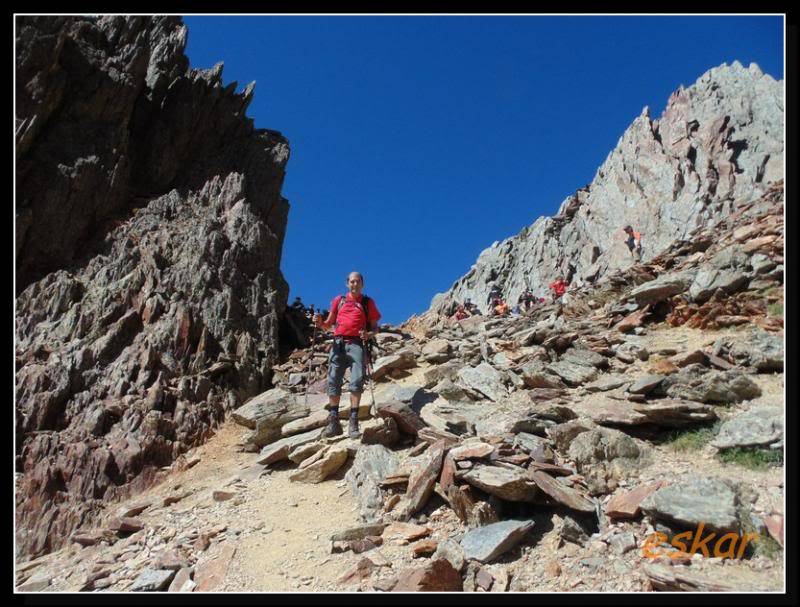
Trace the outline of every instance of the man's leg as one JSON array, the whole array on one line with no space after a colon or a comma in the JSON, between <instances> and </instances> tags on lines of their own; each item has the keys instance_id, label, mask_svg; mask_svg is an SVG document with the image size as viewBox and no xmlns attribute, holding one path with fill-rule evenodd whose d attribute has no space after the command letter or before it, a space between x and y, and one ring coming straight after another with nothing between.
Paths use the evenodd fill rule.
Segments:
<instances>
[{"instance_id":1,"label":"man's leg","mask_svg":"<svg viewBox=\"0 0 800 607\"><path fill-rule=\"evenodd\" d=\"M322 433L322 437L330 437L342 434L343 430L339 421L338 412L341 395L341 389L343 381L345 366L342 359L346 358L337 351L337 345L334 341L329 359L328 382L328 390L329 402L326 408L329 410L329 418L328 423Z\"/></svg>"},{"instance_id":2,"label":"man's leg","mask_svg":"<svg viewBox=\"0 0 800 607\"><path fill-rule=\"evenodd\" d=\"M350 370L350 384L349 382L351 408L348 429L348 434L350 438L358 438L360 434L358 426L358 415L365 374L364 373L364 353L361 344L356 342L356 343L347 344L347 350L348 358L351 363Z\"/></svg>"}]
</instances>

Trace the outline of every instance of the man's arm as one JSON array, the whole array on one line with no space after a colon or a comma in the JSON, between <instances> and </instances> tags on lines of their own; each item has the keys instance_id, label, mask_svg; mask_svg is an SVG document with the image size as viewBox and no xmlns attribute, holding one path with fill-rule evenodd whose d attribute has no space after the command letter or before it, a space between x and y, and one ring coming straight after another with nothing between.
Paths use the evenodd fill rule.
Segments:
<instances>
[{"instance_id":1,"label":"man's arm","mask_svg":"<svg viewBox=\"0 0 800 607\"><path fill-rule=\"evenodd\" d=\"M315 324L319 327L326 331L330 330L335 322L336 318L338 304L338 300L333 300L328 317L324 321L319 314L315 315Z\"/></svg>"}]
</instances>

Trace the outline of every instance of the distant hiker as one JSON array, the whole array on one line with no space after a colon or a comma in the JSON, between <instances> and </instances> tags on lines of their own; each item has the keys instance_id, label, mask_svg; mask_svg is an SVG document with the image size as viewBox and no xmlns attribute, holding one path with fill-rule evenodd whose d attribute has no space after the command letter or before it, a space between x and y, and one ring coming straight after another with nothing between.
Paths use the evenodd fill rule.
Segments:
<instances>
[{"instance_id":1,"label":"distant hiker","mask_svg":"<svg viewBox=\"0 0 800 607\"><path fill-rule=\"evenodd\" d=\"M345 369L350 368L349 388L351 408L348 434L350 438L356 438L360 435L358 427L358 413L365 375L365 352L367 343L374 335L381 315L372 299L362 294L364 284L362 274L354 271L349 274L347 280L348 294L335 297L331 303L330 312L325 321L318 313L314 318L315 324L325 330L334 327L334 341L329 358L329 364L327 388L329 403L326 407L330 413L329 422L322 434L323 438L339 435L343 431L338 418L338 412Z\"/></svg>"},{"instance_id":2,"label":"distant hiker","mask_svg":"<svg viewBox=\"0 0 800 607\"><path fill-rule=\"evenodd\" d=\"M567 284L562 277L558 277L554 282L550 283L549 288L553 293L553 304L559 301L565 293Z\"/></svg>"},{"instance_id":3,"label":"distant hiker","mask_svg":"<svg viewBox=\"0 0 800 607\"><path fill-rule=\"evenodd\" d=\"M492 284L487 300L487 303L493 303L495 299L500 298L502 294L500 287L496 284Z\"/></svg>"},{"instance_id":4,"label":"distant hiker","mask_svg":"<svg viewBox=\"0 0 800 607\"><path fill-rule=\"evenodd\" d=\"M301 296L297 296L291 306L293 308L301 311L305 309L305 307L301 300Z\"/></svg>"},{"instance_id":5,"label":"distant hiker","mask_svg":"<svg viewBox=\"0 0 800 607\"><path fill-rule=\"evenodd\" d=\"M457 307L456 311L453 316L454 320L459 321L469 317L470 315L463 304Z\"/></svg>"},{"instance_id":6,"label":"distant hiker","mask_svg":"<svg viewBox=\"0 0 800 607\"><path fill-rule=\"evenodd\" d=\"M470 298L466 298L464 305L465 310L470 316L474 316L481 315L481 313L476 304L472 302Z\"/></svg>"},{"instance_id":7,"label":"distant hiker","mask_svg":"<svg viewBox=\"0 0 800 607\"><path fill-rule=\"evenodd\" d=\"M509 311L509 306L502 298L496 297L493 302L493 314L497 316L503 316L508 315Z\"/></svg>"},{"instance_id":8,"label":"distant hiker","mask_svg":"<svg viewBox=\"0 0 800 607\"><path fill-rule=\"evenodd\" d=\"M627 237L625 242L634 261L641 262L642 247L641 244L641 234L634 231L630 225L626 225L624 229Z\"/></svg>"},{"instance_id":9,"label":"distant hiker","mask_svg":"<svg viewBox=\"0 0 800 607\"><path fill-rule=\"evenodd\" d=\"M529 289L526 289L520 296L518 300L518 305L522 313L527 313L532 309L534 304L536 300L535 298Z\"/></svg>"}]
</instances>

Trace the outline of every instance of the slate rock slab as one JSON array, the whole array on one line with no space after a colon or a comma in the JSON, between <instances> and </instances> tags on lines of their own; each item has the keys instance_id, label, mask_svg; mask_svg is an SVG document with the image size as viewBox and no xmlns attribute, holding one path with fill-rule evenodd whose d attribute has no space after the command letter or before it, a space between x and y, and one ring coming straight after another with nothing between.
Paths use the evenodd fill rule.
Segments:
<instances>
[{"instance_id":1,"label":"slate rock slab","mask_svg":"<svg viewBox=\"0 0 800 607\"><path fill-rule=\"evenodd\" d=\"M542 471L535 470L530 472L530 477L543 492L559 503L574 510L589 513L595 513L595 503L579 491L560 482L548 474Z\"/></svg>"},{"instance_id":2,"label":"slate rock slab","mask_svg":"<svg viewBox=\"0 0 800 607\"><path fill-rule=\"evenodd\" d=\"M784 418L782 410L777 407L755 407L723 423L717 435L710 444L718 449L724 449L736 447L766 447L782 441L784 434Z\"/></svg>"},{"instance_id":3,"label":"slate rock slab","mask_svg":"<svg viewBox=\"0 0 800 607\"><path fill-rule=\"evenodd\" d=\"M484 362L475 367L466 367L461 369L456 376L469 387L479 392L495 402L500 401L508 395L508 391L504 384L502 376L494 367Z\"/></svg>"},{"instance_id":4,"label":"slate rock slab","mask_svg":"<svg viewBox=\"0 0 800 607\"><path fill-rule=\"evenodd\" d=\"M506 520L473 529L465 533L460 543L464 553L464 557L468 560L475 560L486 563L493 561L518 544L532 529L534 525L533 521L527 520Z\"/></svg>"},{"instance_id":5,"label":"slate rock slab","mask_svg":"<svg viewBox=\"0 0 800 607\"><path fill-rule=\"evenodd\" d=\"M628 392L635 394L648 394L661 383L664 378L663 375L652 374L640 377L634 381L628 389Z\"/></svg>"},{"instance_id":6,"label":"slate rock slab","mask_svg":"<svg viewBox=\"0 0 800 607\"><path fill-rule=\"evenodd\" d=\"M513 467L514 469L496 466L479 465L465 473L462 480L486 492L505 500L519 502L534 501L539 493L535 484L527 476L526 472L522 468Z\"/></svg>"},{"instance_id":7,"label":"slate rock slab","mask_svg":"<svg viewBox=\"0 0 800 607\"><path fill-rule=\"evenodd\" d=\"M729 485L719 479L708 477L694 477L659 489L645 499L641 504L641 509L649 516L663 522L669 526L676 525L682 528L695 528L702 522L706 527L722 531L738 532L740 527L737 512L738 501L736 493Z\"/></svg>"},{"instance_id":8,"label":"slate rock slab","mask_svg":"<svg viewBox=\"0 0 800 607\"><path fill-rule=\"evenodd\" d=\"M160 591L166 589L177 572L173 570L162 570L144 569L135 580L133 584L130 588L130 591L137 592L147 592Z\"/></svg>"},{"instance_id":9,"label":"slate rock slab","mask_svg":"<svg viewBox=\"0 0 800 607\"><path fill-rule=\"evenodd\" d=\"M632 290L629 294L640 304L655 303L686 291L691 283L691 279L688 276L669 274L651 281L642 284Z\"/></svg>"},{"instance_id":10,"label":"slate rock slab","mask_svg":"<svg viewBox=\"0 0 800 607\"><path fill-rule=\"evenodd\" d=\"M668 376L662 381L658 389L659 393L663 392L669 397L691 400L706 403L729 404L761 396L761 391L757 384L743 373L735 370L723 371L710 370L699 364L690 364L678 372Z\"/></svg>"},{"instance_id":11,"label":"slate rock slab","mask_svg":"<svg viewBox=\"0 0 800 607\"><path fill-rule=\"evenodd\" d=\"M315 441L320 438L322 430L321 428L304 433L290 436L278 440L262 448L256 461L261 465L268 466L272 464L288 458L290 452L294 449L302 445Z\"/></svg>"},{"instance_id":12,"label":"slate rock slab","mask_svg":"<svg viewBox=\"0 0 800 607\"><path fill-rule=\"evenodd\" d=\"M386 477L396 472L399 466L399 460L391 451L382 445L368 445L359 448L352 464L345 477L349 487L359 505L359 516L363 522L377 522L383 510L383 494L380 488L380 482Z\"/></svg>"},{"instance_id":13,"label":"slate rock slab","mask_svg":"<svg viewBox=\"0 0 800 607\"><path fill-rule=\"evenodd\" d=\"M568 360L560 360L547 366L548 370L558 376L568 385L573 387L596 380L598 377L598 370L593 366L589 366L575 363Z\"/></svg>"}]
</instances>

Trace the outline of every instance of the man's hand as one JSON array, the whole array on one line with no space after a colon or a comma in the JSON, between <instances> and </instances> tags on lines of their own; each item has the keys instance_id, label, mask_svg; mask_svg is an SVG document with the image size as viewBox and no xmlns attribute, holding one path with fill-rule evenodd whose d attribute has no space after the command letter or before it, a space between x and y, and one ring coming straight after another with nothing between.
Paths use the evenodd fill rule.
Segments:
<instances>
[{"instance_id":1,"label":"man's hand","mask_svg":"<svg viewBox=\"0 0 800 607\"><path fill-rule=\"evenodd\" d=\"M372 338L374 334L366 329L362 329L360 332L360 337L361 339L366 341Z\"/></svg>"}]
</instances>

